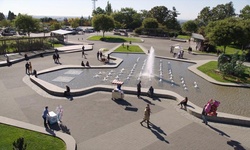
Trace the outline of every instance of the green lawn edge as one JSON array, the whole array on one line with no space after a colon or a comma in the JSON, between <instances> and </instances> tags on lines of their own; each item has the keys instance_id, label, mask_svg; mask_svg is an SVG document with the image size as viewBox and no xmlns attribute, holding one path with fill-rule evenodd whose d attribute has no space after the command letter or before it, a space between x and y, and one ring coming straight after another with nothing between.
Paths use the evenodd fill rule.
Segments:
<instances>
[{"instance_id":1,"label":"green lawn edge","mask_svg":"<svg viewBox=\"0 0 250 150\"><path fill-rule=\"evenodd\" d=\"M51 149L58 150L66 150L66 145L63 140L62 140L59 138L41 133L34 131L29 130L8 125L0 123L0 148L1 150L4 149L8 150L13 149L13 147L12 143L18 139L19 138L23 137L25 142L26 144L27 142L27 150L31 149L42 150L47 150Z\"/></svg>"},{"instance_id":2,"label":"green lawn edge","mask_svg":"<svg viewBox=\"0 0 250 150\"><path fill-rule=\"evenodd\" d=\"M226 76L222 77L224 76L218 71L218 62L216 61L211 61L198 67L196 68L200 71L217 81L225 83L243 83L250 84L250 79L236 77L234 76ZM250 73L250 67L247 67L245 73L248 74Z\"/></svg>"},{"instance_id":3,"label":"green lawn edge","mask_svg":"<svg viewBox=\"0 0 250 150\"><path fill-rule=\"evenodd\" d=\"M139 43L143 42L140 40L142 39L129 37L117 36L107 36L101 37L103 36L95 35L97 36L92 36L87 39L87 40L94 41L98 41L113 42L122 42L120 43L125 42L131 42L129 41Z\"/></svg>"},{"instance_id":4,"label":"green lawn edge","mask_svg":"<svg viewBox=\"0 0 250 150\"><path fill-rule=\"evenodd\" d=\"M123 47L122 45L118 47L118 48L114 50L114 52L129 53L144 53L144 51L137 45L132 45L128 44L127 46L126 43Z\"/></svg>"}]
</instances>

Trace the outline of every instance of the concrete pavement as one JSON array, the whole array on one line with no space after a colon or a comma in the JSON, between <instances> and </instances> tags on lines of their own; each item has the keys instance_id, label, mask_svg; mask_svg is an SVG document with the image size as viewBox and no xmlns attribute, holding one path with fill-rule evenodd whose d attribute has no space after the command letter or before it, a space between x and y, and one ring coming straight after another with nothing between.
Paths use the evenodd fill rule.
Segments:
<instances>
[{"instance_id":1,"label":"concrete pavement","mask_svg":"<svg viewBox=\"0 0 250 150\"><path fill-rule=\"evenodd\" d=\"M2 92L1 107L0 114L5 117L14 119L12 124L15 124L15 120L33 124L42 128L43 124L40 116L44 106L48 105L51 111L58 105L62 105L64 109L63 123L67 128L68 133L74 137L78 149L219 149L250 149L249 140L250 132L249 128L213 123L209 123L209 126L202 125L201 120L180 109L177 105L177 101L163 98L157 101L144 96L143 99L138 99L133 95L126 95L125 101L114 101L110 100L110 93L104 92L97 92L76 98L72 101L62 98L49 95L38 87L30 82L27 77L23 78L24 74L24 62L20 62L9 67L5 67L1 68L0 88ZM102 65L104 64L96 60L96 54L97 50L103 47L107 47L111 49L119 44L102 44L99 42L95 42L93 51L87 52L87 60L94 65ZM56 66L49 55L42 58L38 57L31 60L34 67L38 70L42 70ZM147 103L151 104L152 113L151 122L154 124L151 130L142 127L139 123L142 119L144 107ZM61 53L63 59L61 61L62 64L78 65L81 60L80 53L75 51L75 53ZM144 45L146 50L150 46ZM159 52L165 55L166 52ZM181 100L181 96L176 100ZM127 109L131 107L137 109ZM63 132L59 128L58 132ZM28 84L32 85L30 88Z\"/></svg>"}]
</instances>

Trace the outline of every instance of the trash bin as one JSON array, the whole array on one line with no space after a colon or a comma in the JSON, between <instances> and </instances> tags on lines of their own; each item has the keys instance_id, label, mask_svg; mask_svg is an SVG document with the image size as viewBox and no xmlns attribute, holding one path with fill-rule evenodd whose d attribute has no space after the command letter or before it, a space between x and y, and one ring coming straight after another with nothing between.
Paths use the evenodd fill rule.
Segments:
<instances>
[{"instance_id":1,"label":"trash bin","mask_svg":"<svg viewBox=\"0 0 250 150\"><path fill-rule=\"evenodd\" d=\"M57 114L55 112L51 111L50 110L48 118L49 124L52 124L57 123L58 119Z\"/></svg>"}]
</instances>

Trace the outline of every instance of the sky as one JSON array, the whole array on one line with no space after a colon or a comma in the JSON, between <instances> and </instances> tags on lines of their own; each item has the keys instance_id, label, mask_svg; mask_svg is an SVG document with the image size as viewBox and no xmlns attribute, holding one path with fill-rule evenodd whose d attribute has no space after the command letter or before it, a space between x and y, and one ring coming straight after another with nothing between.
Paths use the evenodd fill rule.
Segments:
<instances>
[{"instance_id":1,"label":"sky","mask_svg":"<svg viewBox=\"0 0 250 150\"><path fill-rule=\"evenodd\" d=\"M49 17L54 16L71 17L69 16L78 17L82 17L80 16L86 17L91 16L93 9L93 0L0 0L0 11L6 15L7 15L9 11L13 12L17 15L18 13L30 15L35 16L40 16ZM177 19L182 20L192 20L196 18L201 10L205 7L210 7L210 9L220 4L224 4L228 3L232 1L235 9L235 13L239 14L241 9L243 9L246 5L250 5L250 0L95 0L95 6L100 8L105 9L108 1L111 5L113 10L119 10L122 8L128 7L132 8L138 12L141 10L149 10L156 6L164 6L171 10L174 6L180 14Z\"/></svg>"}]
</instances>

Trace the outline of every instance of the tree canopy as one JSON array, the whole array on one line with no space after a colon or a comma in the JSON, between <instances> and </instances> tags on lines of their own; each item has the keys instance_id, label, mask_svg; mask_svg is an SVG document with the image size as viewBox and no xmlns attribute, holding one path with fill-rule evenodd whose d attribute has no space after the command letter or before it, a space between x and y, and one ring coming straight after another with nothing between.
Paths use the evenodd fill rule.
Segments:
<instances>
[{"instance_id":1,"label":"tree canopy","mask_svg":"<svg viewBox=\"0 0 250 150\"><path fill-rule=\"evenodd\" d=\"M27 32L30 37L30 33L33 31L38 31L39 29L39 20L37 19L33 19L32 16L19 14L14 21L15 25L15 26L19 32L20 31Z\"/></svg>"},{"instance_id":2,"label":"tree canopy","mask_svg":"<svg viewBox=\"0 0 250 150\"><path fill-rule=\"evenodd\" d=\"M234 3L230 2L226 4L222 4L218 5L210 10L210 7L206 7L201 10L197 18L197 20L198 20L204 24L205 25L206 25L211 21L216 21L221 20L235 16L236 16L234 6L233 8L233 4Z\"/></svg>"},{"instance_id":3,"label":"tree canopy","mask_svg":"<svg viewBox=\"0 0 250 150\"><path fill-rule=\"evenodd\" d=\"M158 21L154 18L148 18L144 19L144 20L142 24L144 28L158 28Z\"/></svg>"},{"instance_id":4,"label":"tree canopy","mask_svg":"<svg viewBox=\"0 0 250 150\"><path fill-rule=\"evenodd\" d=\"M250 6L248 5L246 5L240 12L239 17L245 19L250 19Z\"/></svg>"},{"instance_id":5,"label":"tree canopy","mask_svg":"<svg viewBox=\"0 0 250 150\"><path fill-rule=\"evenodd\" d=\"M100 29L103 33L103 37L104 37L104 33L113 29L114 27L114 19L111 17L107 15L101 14L99 15L95 15L92 20L92 24L95 29L95 30L100 31Z\"/></svg>"},{"instance_id":6,"label":"tree canopy","mask_svg":"<svg viewBox=\"0 0 250 150\"><path fill-rule=\"evenodd\" d=\"M193 33L197 32L198 28L198 27L195 21L191 20L188 21L182 24L182 30L188 33Z\"/></svg>"}]
</instances>

